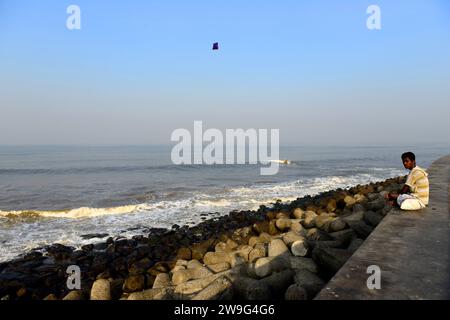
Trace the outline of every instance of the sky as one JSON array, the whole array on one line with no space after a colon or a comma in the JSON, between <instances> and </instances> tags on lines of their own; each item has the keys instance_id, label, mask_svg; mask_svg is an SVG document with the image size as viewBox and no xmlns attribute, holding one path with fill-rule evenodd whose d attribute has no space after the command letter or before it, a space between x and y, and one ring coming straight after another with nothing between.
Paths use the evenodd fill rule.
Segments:
<instances>
[{"instance_id":1,"label":"sky","mask_svg":"<svg viewBox=\"0 0 450 320\"><path fill-rule=\"evenodd\" d=\"M120 145L169 144L171 133L178 128L193 130L194 120L202 120L204 128L279 129L281 145L379 145L448 143L450 139L450 4L448 0L383 0L248 1L226 0L191 1L173 0L164 1L48 0L0 0L0 145L33 144ZM70 30L66 27L67 7L74 4L81 8L81 30ZM367 7L376 4L381 9L381 30L370 30L366 27ZM211 50L213 42L219 42L220 51Z\"/></svg>"}]
</instances>

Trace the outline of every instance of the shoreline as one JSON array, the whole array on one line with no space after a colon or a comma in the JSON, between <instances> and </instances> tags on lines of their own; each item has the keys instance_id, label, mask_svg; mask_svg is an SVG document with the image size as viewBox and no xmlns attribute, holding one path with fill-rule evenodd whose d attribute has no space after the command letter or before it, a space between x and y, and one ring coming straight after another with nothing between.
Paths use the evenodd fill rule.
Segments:
<instances>
[{"instance_id":1,"label":"shoreline","mask_svg":"<svg viewBox=\"0 0 450 320\"><path fill-rule=\"evenodd\" d=\"M206 220L193 227L175 225L170 229L153 228L148 235L134 236L130 239L120 238L83 246L80 250L56 244L46 246L46 254L32 250L22 257L0 264L0 298L5 300L42 299L92 299L92 291L102 283L108 287L109 294L103 295L104 300L143 297L141 293L150 290L158 290L161 282L166 283L164 298L181 298L179 294L174 294L174 276L183 280L176 280L177 285L188 284L209 276L212 280L201 291L220 278L224 284L237 276L235 272L241 275L243 266L254 264L249 258L249 254L258 249L260 257L252 256L260 259L273 257L272 241L286 251L280 241L285 243L287 250L292 251L290 240L284 241L286 234L303 243L303 252L294 263L309 263L318 278L315 283L325 283L337 271L333 261L326 261L330 250L338 253L338 265L351 256L350 251L357 248L389 210L380 195L384 192L398 189L405 177L401 176L366 185L359 185L346 189L338 189L321 193L315 196L306 196L287 203L277 202L272 207L260 206L258 210L233 211L226 215ZM78 265L81 270L81 291L69 291L66 286L67 276L66 270L69 265ZM217 262L223 266L213 266L209 257L219 252L221 247L228 256ZM177 275L191 273L187 261L198 261L194 263L203 275L182 277ZM278 277L285 271L284 276L292 280L292 270L279 270ZM283 299L281 292L287 288L277 289L270 294ZM273 275L270 271L267 277L257 276L251 280L259 281ZM307 293L305 297L312 299L317 288ZM346 218L353 217L358 212L359 220L352 222ZM192 298L191 294L180 294L182 299ZM347 251L349 245L355 247ZM220 274L228 271L227 276ZM298 244L298 251L302 246Z\"/></svg>"}]
</instances>

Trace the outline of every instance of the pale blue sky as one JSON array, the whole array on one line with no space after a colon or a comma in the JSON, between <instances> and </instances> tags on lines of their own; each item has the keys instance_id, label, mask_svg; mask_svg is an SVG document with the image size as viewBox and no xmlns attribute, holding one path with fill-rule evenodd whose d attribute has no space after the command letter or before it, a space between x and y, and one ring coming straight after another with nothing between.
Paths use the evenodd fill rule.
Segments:
<instances>
[{"instance_id":1,"label":"pale blue sky","mask_svg":"<svg viewBox=\"0 0 450 320\"><path fill-rule=\"evenodd\" d=\"M445 0L348 1L236 1L172 1L30 0L0 0L0 144L168 144L174 128L193 129L193 120L203 120L205 128L279 128L281 144L336 144L379 145L448 142L450 133L450 2ZM371 3L381 6L382 31L371 31L366 28L366 9ZM82 30L66 29L66 8L71 4L80 5ZM212 42L220 42L220 51L211 51Z\"/></svg>"}]
</instances>

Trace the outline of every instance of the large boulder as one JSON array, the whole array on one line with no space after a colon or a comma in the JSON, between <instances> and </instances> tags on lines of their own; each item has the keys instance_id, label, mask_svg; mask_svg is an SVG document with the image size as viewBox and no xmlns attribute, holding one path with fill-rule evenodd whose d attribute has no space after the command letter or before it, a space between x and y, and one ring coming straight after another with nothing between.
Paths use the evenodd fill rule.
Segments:
<instances>
[{"instance_id":1,"label":"large boulder","mask_svg":"<svg viewBox=\"0 0 450 320\"><path fill-rule=\"evenodd\" d=\"M334 275L345 263L350 257L353 254L347 250L343 249L331 248L324 246L320 245L316 245L312 253L312 257L315 262L330 276Z\"/></svg>"},{"instance_id":2,"label":"large boulder","mask_svg":"<svg viewBox=\"0 0 450 320\"><path fill-rule=\"evenodd\" d=\"M268 251L268 255L269 257L273 257L289 255L289 250L285 243L280 239L273 239L269 244Z\"/></svg>"},{"instance_id":3,"label":"large boulder","mask_svg":"<svg viewBox=\"0 0 450 320\"><path fill-rule=\"evenodd\" d=\"M90 298L92 300L111 300L111 290L110 281L106 279L99 279L94 282L91 289Z\"/></svg>"},{"instance_id":4,"label":"large boulder","mask_svg":"<svg viewBox=\"0 0 450 320\"><path fill-rule=\"evenodd\" d=\"M368 224L374 227L375 227L382 221L383 217L382 215L372 211L368 211L364 213L364 221Z\"/></svg>"},{"instance_id":5,"label":"large boulder","mask_svg":"<svg viewBox=\"0 0 450 320\"><path fill-rule=\"evenodd\" d=\"M324 287L325 283L322 279L315 274L306 269L301 269L296 271L296 273L294 277L295 283L304 288L307 293L308 300L309 299L311 299Z\"/></svg>"},{"instance_id":6,"label":"large boulder","mask_svg":"<svg viewBox=\"0 0 450 320\"><path fill-rule=\"evenodd\" d=\"M302 225L306 228L312 228L316 226L315 219L316 221L317 215L314 211L307 210L304 215L304 219L302 221Z\"/></svg>"},{"instance_id":7,"label":"large boulder","mask_svg":"<svg viewBox=\"0 0 450 320\"><path fill-rule=\"evenodd\" d=\"M209 276L213 274L208 268L204 267L200 268L190 269L183 270L180 270L172 274L172 282L175 286L176 285L186 282L193 279L198 279L203 278Z\"/></svg>"}]
</instances>

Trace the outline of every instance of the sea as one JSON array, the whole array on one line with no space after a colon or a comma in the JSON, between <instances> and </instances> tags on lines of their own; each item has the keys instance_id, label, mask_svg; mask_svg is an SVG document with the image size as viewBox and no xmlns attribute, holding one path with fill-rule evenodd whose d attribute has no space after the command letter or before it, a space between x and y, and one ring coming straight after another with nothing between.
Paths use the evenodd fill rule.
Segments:
<instances>
[{"instance_id":1,"label":"sea","mask_svg":"<svg viewBox=\"0 0 450 320\"><path fill-rule=\"evenodd\" d=\"M278 200L288 202L307 195L314 195L325 191L384 180L388 178L407 174L401 163L400 155L406 151L414 151L419 165L427 169L433 161L450 153L449 145L430 145L426 146L390 146L386 147L336 146L280 146L280 160L290 160L285 164L281 164L277 175L264 176L260 174L260 164L211 165L174 165L171 160L171 146L0 146L0 261L6 261L16 258L32 249L44 247L49 244L58 243L78 248L83 245L103 241L108 237L129 237L146 233L151 228L171 228L174 224L194 226L207 218L225 215L234 210L247 210L258 209L260 205L269 206Z\"/></svg>"}]
</instances>

